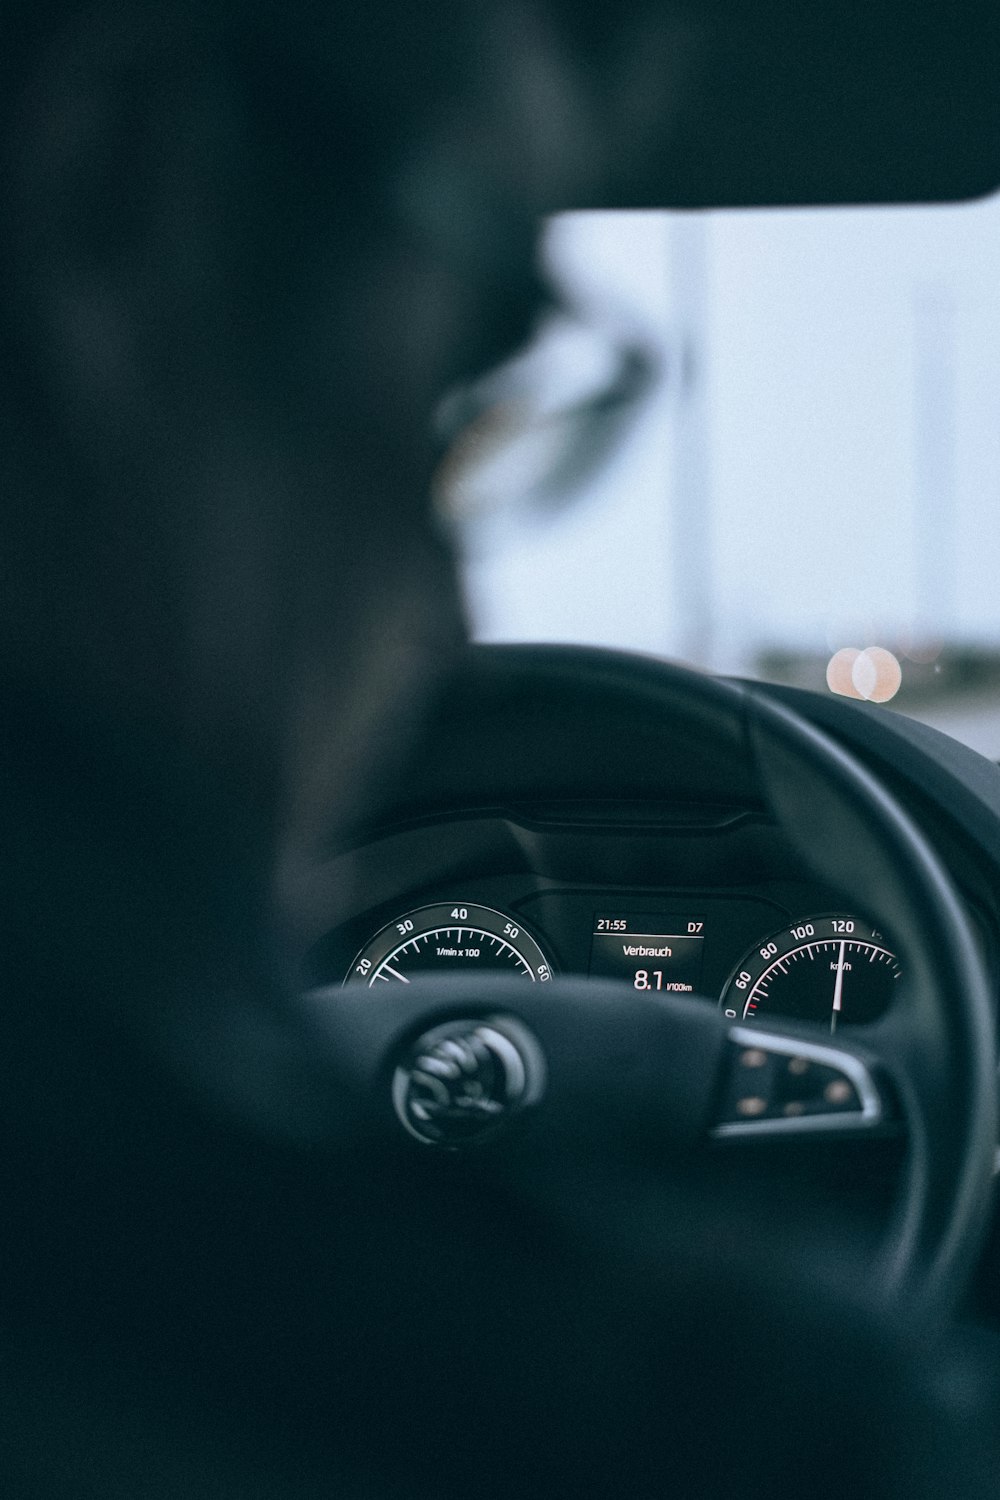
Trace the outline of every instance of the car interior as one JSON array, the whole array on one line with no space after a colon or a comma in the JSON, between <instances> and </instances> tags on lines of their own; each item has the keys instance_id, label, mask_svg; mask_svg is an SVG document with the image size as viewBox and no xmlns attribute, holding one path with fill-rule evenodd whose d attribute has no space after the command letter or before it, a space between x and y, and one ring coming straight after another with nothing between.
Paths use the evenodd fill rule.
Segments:
<instances>
[{"instance_id":1,"label":"car interior","mask_svg":"<svg viewBox=\"0 0 1000 1500\"><path fill-rule=\"evenodd\" d=\"M997 1007L1000 994L1000 766L952 737L876 702L585 643L469 642L442 484L505 411L504 372L559 301L535 250L545 216L571 211L945 204L979 199L1000 187L1000 17L986 4L691 4L487 3L416 16L386 0L355 16L261 3L240 7L18 6L2 119L9 282L4 304L8 615L6 1018L1 1056L7 1251L0 1439L4 1495L31 1497L638 1497L995 1494L1000 1431ZM645 378L639 353L624 351L609 390L571 413L566 490Z\"/></svg>"}]
</instances>

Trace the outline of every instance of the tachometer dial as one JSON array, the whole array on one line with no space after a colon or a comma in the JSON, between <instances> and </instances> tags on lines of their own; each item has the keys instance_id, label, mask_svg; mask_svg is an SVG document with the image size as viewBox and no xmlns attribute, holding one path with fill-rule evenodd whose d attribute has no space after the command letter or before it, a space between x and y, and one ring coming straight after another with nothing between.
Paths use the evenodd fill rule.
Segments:
<instances>
[{"instance_id":1,"label":"tachometer dial","mask_svg":"<svg viewBox=\"0 0 1000 1500\"><path fill-rule=\"evenodd\" d=\"M728 1018L749 1021L780 1016L820 1023L834 1032L840 1024L873 1021L883 1014L890 1003L902 969L895 954L887 948L880 933L857 916L835 913L809 917L778 931L744 954L725 987L720 1003Z\"/></svg>"},{"instance_id":2,"label":"tachometer dial","mask_svg":"<svg viewBox=\"0 0 1000 1500\"><path fill-rule=\"evenodd\" d=\"M413 977L427 973L466 970L507 972L533 982L551 980L552 966L538 945L516 918L487 907L468 903L441 903L410 911L382 928L360 951L345 978L344 984L409 983Z\"/></svg>"}]
</instances>

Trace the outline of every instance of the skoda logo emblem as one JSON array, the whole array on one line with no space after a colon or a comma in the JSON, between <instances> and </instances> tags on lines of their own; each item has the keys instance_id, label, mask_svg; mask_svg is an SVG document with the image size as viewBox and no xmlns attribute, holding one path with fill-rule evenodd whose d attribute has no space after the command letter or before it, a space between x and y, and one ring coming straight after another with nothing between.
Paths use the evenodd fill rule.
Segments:
<instances>
[{"instance_id":1,"label":"skoda logo emblem","mask_svg":"<svg viewBox=\"0 0 1000 1500\"><path fill-rule=\"evenodd\" d=\"M544 1084L544 1063L539 1044L523 1025L508 1016L450 1022L423 1033L411 1047L393 1075L392 1096L396 1114L406 1130L423 1143L452 1149L478 1143L497 1133L519 1111L540 1098Z\"/></svg>"}]
</instances>

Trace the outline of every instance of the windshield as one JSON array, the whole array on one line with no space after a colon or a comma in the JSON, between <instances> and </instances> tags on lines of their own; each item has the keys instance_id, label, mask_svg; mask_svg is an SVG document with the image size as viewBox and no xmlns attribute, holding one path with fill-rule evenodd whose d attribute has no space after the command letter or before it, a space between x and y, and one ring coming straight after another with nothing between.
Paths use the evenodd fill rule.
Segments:
<instances>
[{"instance_id":1,"label":"windshield","mask_svg":"<svg viewBox=\"0 0 1000 1500\"><path fill-rule=\"evenodd\" d=\"M1000 297L997 285L1000 197L963 206L891 209L567 214L548 224L542 254L566 310L545 322L533 352L487 383L476 436L450 470L443 503L459 530L473 632L482 640L576 641L649 651L711 669L869 698L932 723L996 759L1000 754Z\"/></svg>"}]
</instances>

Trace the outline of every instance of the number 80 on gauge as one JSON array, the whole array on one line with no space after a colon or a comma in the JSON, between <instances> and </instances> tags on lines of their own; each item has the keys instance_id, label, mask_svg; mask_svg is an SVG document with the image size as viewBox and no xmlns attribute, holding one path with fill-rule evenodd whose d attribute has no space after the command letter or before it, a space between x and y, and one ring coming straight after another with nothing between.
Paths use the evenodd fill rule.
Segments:
<instances>
[{"instance_id":1,"label":"number 80 on gauge","mask_svg":"<svg viewBox=\"0 0 1000 1500\"><path fill-rule=\"evenodd\" d=\"M720 1004L728 1018L749 1022L765 1015L826 1024L833 1032L841 1022L865 1023L878 1019L891 1004L894 988L902 973L897 956L885 945L882 934L861 918L848 913L825 913L806 918L777 932L744 954L723 990Z\"/></svg>"}]
</instances>

